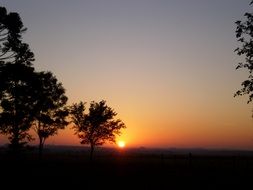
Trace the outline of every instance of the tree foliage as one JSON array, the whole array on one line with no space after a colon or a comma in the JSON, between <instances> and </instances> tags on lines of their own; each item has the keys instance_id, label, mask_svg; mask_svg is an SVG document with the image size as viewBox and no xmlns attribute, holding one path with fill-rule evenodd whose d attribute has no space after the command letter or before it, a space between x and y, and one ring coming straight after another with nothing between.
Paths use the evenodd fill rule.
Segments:
<instances>
[{"instance_id":1,"label":"tree foliage","mask_svg":"<svg viewBox=\"0 0 253 190\"><path fill-rule=\"evenodd\" d=\"M111 142L115 143L115 139L116 135L120 135L121 134L120 130L126 127L124 123L119 119L113 119L117 114L113 109L106 105L106 101L102 100L103 101L97 102L91 101L89 109L89 113L85 114L85 103L81 102L77 104L73 104L70 110L72 121L74 124L74 128L76 133L80 139L80 144L89 144L91 148L91 160L92 158L93 151L96 146L102 145L106 142Z\"/></svg>"},{"instance_id":2,"label":"tree foliage","mask_svg":"<svg viewBox=\"0 0 253 190\"><path fill-rule=\"evenodd\" d=\"M34 61L34 55L31 51L28 44L22 42L22 33L26 31L26 28L24 28L22 21L18 13L13 12L7 13L7 12L6 8L2 7L0 7L0 62L10 62L21 63L29 65L31 65L31 62Z\"/></svg>"},{"instance_id":3,"label":"tree foliage","mask_svg":"<svg viewBox=\"0 0 253 190\"><path fill-rule=\"evenodd\" d=\"M26 30L18 13L8 13L4 7L0 7L0 82L0 133L7 135L13 148L18 149L31 140L32 140L32 136L28 132L33 125L38 134L40 141L40 145L41 151L45 141L48 137L56 134L58 129L65 127L67 123L66 118L68 114L67 110L65 106L67 99L65 95L65 90L62 85L51 72L36 72L31 62L34 61L34 56L29 47L28 44L22 42L22 33Z\"/></svg>"},{"instance_id":4,"label":"tree foliage","mask_svg":"<svg viewBox=\"0 0 253 190\"><path fill-rule=\"evenodd\" d=\"M37 77L31 62L34 61L34 56L29 47L28 44L22 42L22 33L26 30L18 13L7 13L7 11L4 7L0 7L0 82L0 132L7 135L13 148L16 149L20 147L32 139L28 132L33 118L33 107L34 103L33 98L33 81Z\"/></svg>"},{"instance_id":5,"label":"tree foliage","mask_svg":"<svg viewBox=\"0 0 253 190\"><path fill-rule=\"evenodd\" d=\"M64 129L68 124L67 120L68 112L66 105L68 99L65 95L65 90L62 85L62 84L58 82L57 78L50 72L38 72L36 80L34 86L34 103L35 101L34 110L34 120L33 125L36 132L39 138L39 149L41 154L45 141L45 140L51 136L56 135L59 129Z\"/></svg>"},{"instance_id":6,"label":"tree foliage","mask_svg":"<svg viewBox=\"0 0 253 190\"><path fill-rule=\"evenodd\" d=\"M31 137L28 132L30 126L33 119L33 108L34 104L33 97L33 86L32 82L36 76L34 69L23 64L17 64L7 63L5 64L0 64L0 119L0 132L7 135L12 145L15 149L20 147L27 142L31 140Z\"/></svg>"},{"instance_id":7,"label":"tree foliage","mask_svg":"<svg viewBox=\"0 0 253 190\"><path fill-rule=\"evenodd\" d=\"M236 29L236 37L241 46L234 50L240 56L244 56L245 58L245 62L242 62L238 63L238 65L236 69L240 69L242 68L246 69L250 73L249 74L248 78L244 81L242 83L242 89L238 90L235 94L235 96L247 95L249 96L248 103L250 103L253 99L253 13L248 13L247 11L244 15L245 17L245 21L236 21L237 28ZM253 2L252 0L250 4L252 4Z\"/></svg>"}]
</instances>

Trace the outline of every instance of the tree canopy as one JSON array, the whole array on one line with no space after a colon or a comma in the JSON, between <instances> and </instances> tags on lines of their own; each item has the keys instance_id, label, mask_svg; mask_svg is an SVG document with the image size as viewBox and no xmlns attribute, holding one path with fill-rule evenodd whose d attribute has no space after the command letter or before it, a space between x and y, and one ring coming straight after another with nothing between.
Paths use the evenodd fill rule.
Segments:
<instances>
[{"instance_id":1,"label":"tree canopy","mask_svg":"<svg viewBox=\"0 0 253 190\"><path fill-rule=\"evenodd\" d=\"M32 82L36 76L33 68L27 66L23 64L17 64L8 63L4 64L0 64L0 119L0 132L7 135L9 137L11 144L13 148L17 148L21 146L32 139L28 132L30 126L33 119L33 107L35 102L33 100L33 86Z\"/></svg>"},{"instance_id":2,"label":"tree canopy","mask_svg":"<svg viewBox=\"0 0 253 190\"><path fill-rule=\"evenodd\" d=\"M31 51L28 44L22 42L22 33L26 31L26 28L24 28L22 21L18 13L13 12L7 13L7 12L6 8L2 7L0 7L0 62L10 62L21 63L29 65L31 65L34 60L34 55Z\"/></svg>"},{"instance_id":3,"label":"tree canopy","mask_svg":"<svg viewBox=\"0 0 253 190\"><path fill-rule=\"evenodd\" d=\"M7 135L13 148L16 149L25 144L32 139L31 135L28 133L33 117L33 108L34 104L33 89L33 82L37 76L31 62L34 61L34 55L31 51L28 44L22 42L22 33L26 30L18 13L7 13L7 11L4 7L0 7L0 82L0 132Z\"/></svg>"},{"instance_id":4,"label":"tree canopy","mask_svg":"<svg viewBox=\"0 0 253 190\"><path fill-rule=\"evenodd\" d=\"M40 141L40 148L42 148L46 138L55 134L59 128L64 128L68 122L65 119L68 114L67 110L65 106L67 99L65 95L65 90L62 85L51 72L36 72L34 67L32 65L32 61L34 61L34 55L31 51L28 44L22 42L22 33L26 30L18 13L8 13L4 7L0 7L0 91L0 133L7 135L13 148L18 149L31 140L32 140L32 136L28 133L32 126L34 126L39 137Z\"/></svg>"},{"instance_id":5,"label":"tree canopy","mask_svg":"<svg viewBox=\"0 0 253 190\"><path fill-rule=\"evenodd\" d=\"M113 109L106 105L106 101L103 100L99 102L92 101L90 104L89 111L86 115L85 110L85 103L81 102L77 104L72 105L70 110L72 121L74 124L74 128L76 133L80 139L80 144L86 144L90 145L91 149L91 154L90 156L92 160L93 149L97 146L102 145L106 142L111 142L115 143L116 135L121 135L121 129L126 127L124 123L119 119L113 119L117 114Z\"/></svg>"},{"instance_id":6,"label":"tree canopy","mask_svg":"<svg viewBox=\"0 0 253 190\"><path fill-rule=\"evenodd\" d=\"M41 153L46 139L51 136L57 134L58 129L63 129L67 126L68 122L65 120L68 115L68 111L66 105L68 99L65 94L65 90L62 85L62 84L58 82L57 78L50 72L40 72L36 74L38 75L34 89L36 94L34 102L36 102L34 109L34 120L33 125L37 134L39 138L39 149Z\"/></svg>"},{"instance_id":7,"label":"tree canopy","mask_svg":"<svg viewBox=\"0 0 253 190\"><path fill-rule=\"evenodd\" d=\"M235 49L235 52L240 56L244 56L245 60L246 61L238 63L238 65L236 69L240 69L243 68L247 70L249 74L246 80L242 82L242 88L235 93L235 96L247 95L249 96L248 103L250 103L253 99L253 14L251 13L246 12L244 15L246 20L242 21L236 21L237 28L236 29L236 37L241 46ZM252 4L253 2L252 0L250 4Z\"/></svg>"}]
</instances>

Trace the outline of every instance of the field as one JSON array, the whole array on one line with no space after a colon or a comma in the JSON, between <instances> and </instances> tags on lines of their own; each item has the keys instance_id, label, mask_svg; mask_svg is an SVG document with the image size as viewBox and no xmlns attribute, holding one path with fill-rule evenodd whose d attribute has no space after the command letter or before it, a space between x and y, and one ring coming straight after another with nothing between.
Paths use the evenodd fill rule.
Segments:
<instances>
[{"instance_id":1,"label":"field","mask_svg":"<svg viewBox=\"0 0 253 190\"><path fill-rule=\"evenodd\" d=\"M17 186L21 189L49 189L53 188L86 189L153 189L249 189L246 187L252 187L253 173L253 152L248 151L186 150L145 149L114 150L112 149L98 149L95 153L94 160L90 163L88 149L84 148L60 148L52 147L45 150L43 157L40 159L36 150L30 150L18 155L14 155L5 149L0 150L1 179L1 184L7 185L8 189L12 189Z\"/></svg>"}]
</instances>

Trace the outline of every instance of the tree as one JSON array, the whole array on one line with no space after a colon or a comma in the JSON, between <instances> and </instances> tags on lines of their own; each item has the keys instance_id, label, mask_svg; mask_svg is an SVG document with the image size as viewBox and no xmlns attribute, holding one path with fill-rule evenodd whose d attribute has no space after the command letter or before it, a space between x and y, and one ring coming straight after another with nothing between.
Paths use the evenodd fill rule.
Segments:
<instances>
[{"instance_id":1,"label":"tree","mask_svg":"<svg viewBox=\"0 0 253 190\"><path fill-rule=\"evenodd\" d=\"M40 152L41 152L46 139L50 136L55 135L60 128L64 128L67 123L65 119L68 113L65 107L67 100L64 89L53 74L49 72L35 72L35 70L32 66L32 61L34 61L34 55L31 51L28 44L22 42L22 33L26 30L18 13L8 13L4 7L0 7L0 82L0 133L7 135L10 141L11 147L17 150L30 141L32 137L29 133L31 126L34 126L40 141Z\"/></svg>"},{"instance_id":2,"label":"tree","mask_svg":"<svg viewBox=\"0 0 253 190\"><path fill-rule=\"evenodd\" d=\"M236 68L236 69L240 69L242 68L246 69L250 73L249 74L248 78L244 81L242 83L242 89L238 90L235 94L235 96L247 95L249 96L248 103L250 103L253 99L253 13L249 13L247 12L243 15L246 17L246 21L236 21L237 28L236 29L236 36L237 40L241 43L241 46L234 50L240 56L244 56L245 58L245 62L240 62ZM250 4L253 4L252 0Z\"/></svg>"},{"instance_id":3,"label":"tree","mask_svg":"<svg viewBox=\"0 0 253 190\"><path fill-rule=\"evenodd\" d=\"M24 64L19 64L7 63L5 64L0 64L0 119L0 133L7 135L11 143L11 147L16 150L21 147L32 139L28 132L30 126L33 119L33 107L34 103L33 98L33 86L32 82L36 76L33 68L28 66Z\"/></svg>"},{"instance_id":4,"label":"tree","mask_svg":"<svg viewBox=\"0 0 253 190\"><path fill-rule=\"evenodd\" d=\"M28 44L22 42L22 33L26 31L26 28L24 28L22 21L18 13L13 12L9 13L8 14L6 8L2 7L0 7L0 63L8 62L23 63L28 64L26 65L31 65L31 62L34 61L34 55L29 48Z\"/></svg>"},{"instance_id":5,"label":"tree","mask_svg":"<svg viewBox=\"0 0 253 190\"><path fill-rule=\"evenodd\" d=\"M36 77L34 69L31 62L34 61L34 55L29 48L28 44L22 43L22 33L26 30L18 13L8 13L4 7L0 7L0 82L0 133L7 135L11 143L11 147L17 150L32 139L28 132L33 117L33 113L32 109L34 104L33 99L33 82Z\"/></svg>"},{"instance_id":6,"label":"tree","mask_svg":"<svg viewBox=\"0 0 253 190\"><path fill-rule=\"evenodd\" d=\"M65 95L65 90L62 85L62 84L58 82L55 76L50 72L40 72L36 74L39 75L38 76L34 86L36 86L34 89L36 95L34 101L36 103L34 107L34 113L35 113L33 125L36 132L39 138L39 152L41 156L42 154L43 147L47 138L56 134L59 129L64 129L67 124L66 118L68 115L68 111L66 105L68 99Z\"/></svg>"},{"instance_id":7,"label":"tree","mask_svg":"<svg viewBox=\"0 0 253 190\"><path fill-rule=\"evenodd\" d=\"M80 143L82 144L86 144L90 145L90 160L92 160L94 149L97 146L103 145L106 142L111 142L115 143L115 139L116 135L120 135L121 134L120 130L126 127L124 123L119 119L115 120L114 117L118 114L114 110L106 105L106 101L102 100L103 101L97 102L91 101L90 105L88 114L85 113L85 103L81 102L77 104L73 104L71 107L70 112L75 132L81 140Z\"/></svg>"}]
</instances>

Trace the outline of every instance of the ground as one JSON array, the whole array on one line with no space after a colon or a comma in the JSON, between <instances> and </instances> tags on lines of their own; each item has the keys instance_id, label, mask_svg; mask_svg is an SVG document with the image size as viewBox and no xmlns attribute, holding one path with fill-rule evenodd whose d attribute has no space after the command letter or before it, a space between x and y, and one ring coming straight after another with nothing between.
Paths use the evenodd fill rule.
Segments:
<instances>
[{"instance_id":1,"label":"ground","mask_svg":"<svg viewBox=\"0 0 253 190\"><path fill-rule=\"evenodd\" d=\"M29 150L17 155L5 149L0 151L1 179L2 186L11 189L18 186L21 189L39 189L67 188L74 189L78 188L85 189L115 189L119 190L124 189L245 189L252 186L253 168L253 153L241 151L239 152L202 152L202 153L182 151L144 150L140 149L130 150L107 150L99 149L95 154L92 163L89 159L88 149L63 150L53 149L47 149L41 159L35 150Z\"/></svg>"}]
</instances>

